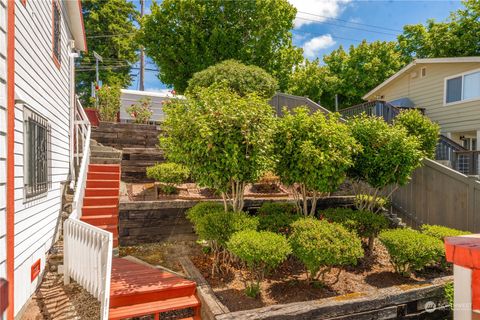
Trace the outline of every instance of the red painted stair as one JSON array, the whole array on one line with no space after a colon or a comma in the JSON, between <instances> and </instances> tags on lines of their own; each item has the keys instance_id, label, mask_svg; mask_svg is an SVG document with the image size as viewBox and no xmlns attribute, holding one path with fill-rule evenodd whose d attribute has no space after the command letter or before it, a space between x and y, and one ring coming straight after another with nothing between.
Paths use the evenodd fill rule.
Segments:
<instances>
[{"instance_id":1,"label":"red painted stair","mask_svg":"<svg viewBox=\"0 0 480 320\"><path fill-rule=\"evenodd\" d=\"M120 165L114 164L90 164L88 169L85 193L83 203L81 220L92 225L113 233L113 248L118 247L118 215L119 199L120 177Z\"/></svg>"},{"instance_id":2,"label":"red painted stair","mask_svg":"<svg viewBox=\"0 0 480 320\"><path fill-rule=\"evenodd\" d=\"M192 308L194 315L192 319L196 320L200 319L200 302L196 294L196 283L168 272L120 258L113 258L112 265L112 272L110 292L110 302L109 319L123 319L148 315L154 315L155 319L159 318L160 313L177 310Z\"/></svg>"}]
</instances>

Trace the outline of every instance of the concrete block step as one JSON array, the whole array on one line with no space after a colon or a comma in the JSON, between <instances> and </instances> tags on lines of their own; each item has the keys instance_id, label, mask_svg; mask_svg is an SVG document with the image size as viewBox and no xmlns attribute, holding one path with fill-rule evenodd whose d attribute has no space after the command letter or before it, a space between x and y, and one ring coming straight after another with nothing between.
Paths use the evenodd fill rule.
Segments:
<instances>
[{"instance_id":1,"label":"concrete block step","mask_svg":"<svg viewBox=\"0 0 480 320\"><path fill-rule=\"evenodd\" d=\"M121 162L121 158L116 158L98 157L91 157L90 159L90 163L95 164L120 164Z\"/></svg>"}]
</instances>

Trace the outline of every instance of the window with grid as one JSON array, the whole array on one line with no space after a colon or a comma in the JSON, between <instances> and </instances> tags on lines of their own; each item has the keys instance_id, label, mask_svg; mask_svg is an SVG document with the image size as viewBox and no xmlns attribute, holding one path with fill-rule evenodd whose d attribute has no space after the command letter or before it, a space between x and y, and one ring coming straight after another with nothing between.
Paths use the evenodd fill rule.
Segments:
<instances>
[{"instance_id":1,"label":"window with grid","mask_svg":"<svg viewBox=\"0 0 480 320\"><path fill-rule=\"evenodd\" d=\"M51 158L51 132L50 127L46 119L26 108L25 107L24 136L25 149L24 158L24 185L26 198L30 198L42 195L47 192L51 184L50 164Z\"/></svg>"},{"instance_id":2,"label":"window with grid","mask_svg":"<svg viewBox=\"0 0 480 320\"><path fill-rule=\"evenodd\" d=\"M61 13L59 4L54 0L53 3L53 55L54 57L57 61L59 64L61 61Z\"/></svg>"}]
</instances>

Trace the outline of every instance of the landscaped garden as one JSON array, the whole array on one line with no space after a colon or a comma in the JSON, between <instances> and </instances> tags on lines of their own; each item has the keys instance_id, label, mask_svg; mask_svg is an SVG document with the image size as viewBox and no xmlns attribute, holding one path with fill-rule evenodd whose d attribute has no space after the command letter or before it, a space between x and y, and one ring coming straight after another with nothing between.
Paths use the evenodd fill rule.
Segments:
<instances>
[{"instance_id":1,"label":"landscaped garden","mask_svg":"<svg viewBox=\"0 0 480 320\"><path fill-rule=\"evenodd\" d=\"M276 117L267 100L275 86L275 80L259 68L244 66L232 60L198 73L190 81L186 100L173 100L163 106L167 116L158 142L168 161L147 169L147 176L155 181L154 199L180 199L189 188L204 191L203 199L216 198L222 201L203 201L186 211L186 215L198 237L196 245L188 250L188 255L223 303L232 311L249 309L275 304L311 300L341 295L365 293L392 286L409 286L451 274L451 266L446 263L443 244L443 237L467 233L443 227L424 225L420 231L400 226L388 218L389 198L396 189L408 182L414 170L422 165L422 159L434 152L439 128L416 110L403 111L391 125L381 119L364 115L345 121L337 113L326 114L299 107L290 112L285 108L283 117ZM263 197L276 196L286 197L284 202L264 201L260 208L245 207L245 199L257 190ZM352 202L337 207L320 208L318 204L338 192L351 195ZM135 255L135 248L124 248L125 252Z\"/></svg>"}]
</instances>

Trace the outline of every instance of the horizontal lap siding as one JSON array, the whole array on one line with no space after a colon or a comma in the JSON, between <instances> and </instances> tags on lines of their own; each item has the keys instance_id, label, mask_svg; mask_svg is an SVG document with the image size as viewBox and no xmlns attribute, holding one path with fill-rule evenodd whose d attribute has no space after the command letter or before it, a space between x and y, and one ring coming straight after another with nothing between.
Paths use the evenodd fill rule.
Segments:
<instances>
[{"instance_id":1,"label":"horizontal lap siding","mask_svg":"<svg viewBox=\"0 0 480 320\"><path fill-rule=\"evenodd\" d=\"M43 272L46 255L54 240L61 208L61 183L68 179L69 167L69 129L70 87L68 42L71 37L66 21L66 9L61 1L57 2L62 6L61 61L60 70L55 66L52 56L52 1L45 1L27 1L26 8L18 2L16 8L16 56L16 71L15 80L17 97L24 101L31 110L47 119L51 127L51 187L46 194L37 199L26 201L24 194L24 135L23 131L24 109L23 105L17 104L15 111L15 248L15 314L19 312L38 284L38 279L30 282L31 265L41 258L41 267Z\"/></svg>"},{"instance_id":2,"label":"horizontal lap siding","mask_svg":"<svg viewBox=\"0 0 480 320\"><path fill-rule=\"evenodd\" d=\"M417 66L375 94L376 95L383 95L385 100L389 101L406 97L410 98L417 107L425 108L427 116L441 125L443 132L476 130L480 128L480 101L469 102L446 106L443 105L444 93L444 78L468 71L480 68L480 63L450 63L448 64L429 64ZM426 77L420 77L421 67L426 67ZM417 78L411 78L411 72L416 72Z\"/></svg>"}]
</instances>

